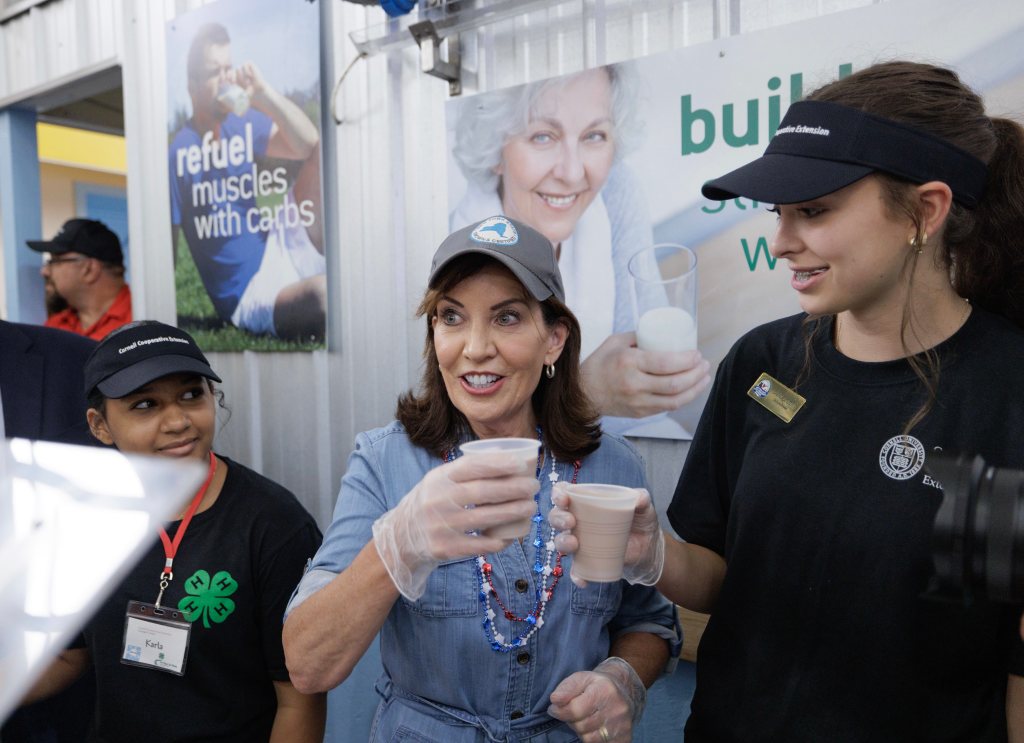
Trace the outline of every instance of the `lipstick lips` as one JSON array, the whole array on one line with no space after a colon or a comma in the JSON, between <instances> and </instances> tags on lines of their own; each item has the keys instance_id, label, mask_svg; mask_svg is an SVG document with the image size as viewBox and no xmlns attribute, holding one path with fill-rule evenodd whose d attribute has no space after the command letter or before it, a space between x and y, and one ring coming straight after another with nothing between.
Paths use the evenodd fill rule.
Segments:
<instances>
[{"instance_id":1,"label":"lipstick lips","mask_svg":"<svg viewBox=\"0 0 1024 743\"><path fill-rule=\"evenodd\" d=\"M503 376L491 373L477 372L472 372L459 376L463 388L472 394L488 394L496 390L501 384L504 379Z\"/></svg>"}]
</instances>

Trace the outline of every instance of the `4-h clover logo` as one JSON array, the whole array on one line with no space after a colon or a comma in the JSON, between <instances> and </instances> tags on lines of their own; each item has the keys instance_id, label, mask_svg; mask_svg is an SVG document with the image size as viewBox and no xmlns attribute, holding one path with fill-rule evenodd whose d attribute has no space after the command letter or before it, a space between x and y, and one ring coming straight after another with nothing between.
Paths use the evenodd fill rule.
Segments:
<instances>
[{"instance_id":1,"label":"4-h clover logo","mask_svg":"<svg viewBox=\"0 0 1024 743\"><path fill-rule=\"evenodd\" d=\"M235 602L229 598L239 587L228 571L219 571L211 578L207 571L199 569L185 583L185 590L189 595L179 600L178 607L190 622L195 622L201 615L205 629L211 628L210 621L220 624L235 610Z\"/></svg>"}]
</instances>

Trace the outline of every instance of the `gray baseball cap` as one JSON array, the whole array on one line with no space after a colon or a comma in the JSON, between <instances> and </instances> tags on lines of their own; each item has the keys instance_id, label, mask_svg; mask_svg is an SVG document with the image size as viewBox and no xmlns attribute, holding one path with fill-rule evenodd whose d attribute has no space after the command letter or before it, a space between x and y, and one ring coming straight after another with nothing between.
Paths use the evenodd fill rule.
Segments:
<instances>
[{"instance_id":1,"label":"gray baseball cap","mask_svg":"<svg viewBox=\"0 0 1024 743\"><path fill-rule=\"evenodd\" d=\"M553 295L564 303L565 297L562 281L552 244L546 237L524 223L501 216L493 216L452 233L440 245L433 258L429 281L429 286L433 287L444 267L457 257L475 253L490 256L508 268L538 301L543 301Z\"/></svg>"}]
</instances>

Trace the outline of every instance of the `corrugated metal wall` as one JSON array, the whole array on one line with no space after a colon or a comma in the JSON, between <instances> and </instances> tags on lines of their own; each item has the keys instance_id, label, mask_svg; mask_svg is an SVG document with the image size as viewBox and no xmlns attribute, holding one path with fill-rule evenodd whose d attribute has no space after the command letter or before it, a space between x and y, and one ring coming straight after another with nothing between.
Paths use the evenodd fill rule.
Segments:
<instances>
[{"instance_id":1,"label":"corrugated metal wall","mask_svg":"<svg viewBox=\"0 0 1024 743\"><path fill-rule=\"evenodd\" d=\"M123 0L62 0L38 5L6 18L0 26L0 101L39 90L65 79L71 80L89 71L121 60L124 39Z\"/></svg>"},{"instance_id":2,"label":"corrugated metal wall","mask_svg":"<svg viewBox=\"0 0 1024 743\"><path fill-rule=\"evenodd\" d=\"M231 415L219 434L218 450L253 466L295 491L322 524L329 520L341 475L356 432L388 422L397 396L418 377L424 328L411 315L423 289L432 251L447 232L446 82L420 73L417 48L410 46L358 61L340 89L337 104L345 123L324 132L325 153L336 169L335 197L328 203L338 234L329 249L330 351L307 354L215 354L212 362L222 377ZM0 100L9 101L116 58L123 66L125 119L129 164L129 223L136 304L141 315L173 322L174 306L166 168L164 25L168 19L205 3L198 0L52 0L7 20L0 28ZM870 0L572 0L516 16L462 35L465 94L508 86L869 4ZM326 25L325 74L328 90L357 52L348 34L385 24L383 11L337 0L321 0ZM636 442L647 460L652 488L663 507L670 495L687 446L680 442L644 440Z\"/></svg>"}]
</instances>

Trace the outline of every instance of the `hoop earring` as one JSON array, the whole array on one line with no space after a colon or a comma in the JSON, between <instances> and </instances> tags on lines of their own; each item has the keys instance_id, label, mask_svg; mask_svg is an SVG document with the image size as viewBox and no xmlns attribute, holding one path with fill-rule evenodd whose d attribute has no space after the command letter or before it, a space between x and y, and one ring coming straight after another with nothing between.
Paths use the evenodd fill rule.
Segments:
<instances>
[{"instance_id":1,"label":"hoop earring","mask_svg":"<svg viewBox=\"0 0 1024 743\"><path fill-rule=\"evenodd\" d=\"M553 363L545 366L545 374L548 379L553 379L555 375L555 367Z\"/></svg>"}]
</instances>

